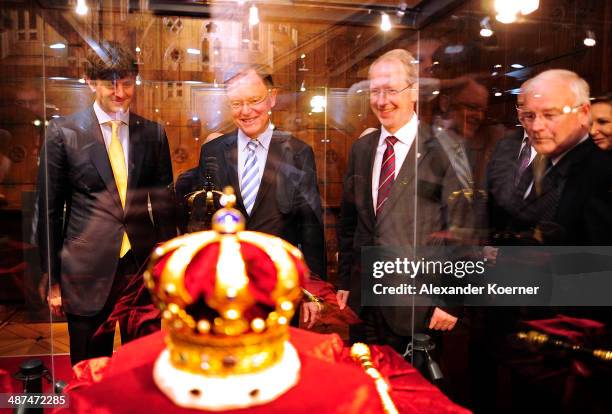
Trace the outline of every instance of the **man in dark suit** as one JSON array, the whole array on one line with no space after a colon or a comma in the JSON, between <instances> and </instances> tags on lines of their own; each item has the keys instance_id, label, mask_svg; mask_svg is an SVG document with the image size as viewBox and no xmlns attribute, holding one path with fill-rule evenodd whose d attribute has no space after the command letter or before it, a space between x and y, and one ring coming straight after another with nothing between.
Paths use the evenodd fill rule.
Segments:
<instances>
[{"instance_id":1,"label":"man in dark suit","mask_svg":"<svg viewBox=\"0 0 612 414\"><path fill-rule=\"evenodd\" d=\"M347 171L345 175L340 224L339 290L337 296L338 304L342 308L347 304L361 316L365 323L365 337L355 339L391 345L401 353L405 352L413 333L423 333L426 329L441 330L453 330L458 318L440 307L412 309L411 305L401 306L361 307L361 248L369 246L424 246L442 242L435 235L448 231L447 203L453 192L461 188L450 162L437 141L426 126L419 127L415 112L417 71L411 55L404 50L397 49L380 56L370 67L370 106L382 125L381 129L370 133L359 139L352 145Z\"/></svg>"},{"instance_id":2,"label":"man in dark suit","mask_svg":"<svg viewBox=\"0 0 612 414\"><path fill-rule=\"evenodd\" d=\"M513 187L511 194L506 193L510 203L497 210L494 205L490 216L498 214L508 216L503 228L494 230L509 230L505 237L537 244L567 244L571 245L606 244L612 241L612 217L608 212L612 206L610 172L610 155L600 151L589 136L590 117L589 88L587 83L573 72L562 70L548 70L529 80L524 91L524 105L520 110L521 121L527 125L533 147L537 154L530 166L514 186L515 172L507 161L508 155L501 152L517 152L517 140L505 144L511 148L500 149L492 160L490 183L491 193L495 194L502 187ZM506 169L505 179L501 178Z\"/></svg>"},{"instance_id":3,"label":"man in dark suit","mask_svg":"<svg viewBox=\"0 0 612 414\"><path fill-rule=\"evenodd\" d=\"M114 332L93 336L109 316L123 289L147 258L156 243L176 235L172 194L172 170L167 139L162 126L130 112L130 104L135 91L136 61L131 53L115 42L103 42L99 50L88 57L87 82L95 97L94 105L75 114L51 121L48 127L39 170L38 233L44 271L49 274L48 302L54 315L67 317L70 338L71 360L73 364L83 359L112 354ZM126 327L122 321L121 331L124 338Z\"/></svg>"},{"instance_id":4,"label":"man in dark suit","mask_svg":"<svg viewBox=\"0 0 612 414\"><path fill-rule=\"evenodd\" d=\"M275 104L277 91L273 86L271 76L260 68L246 66L233 71L225 78L226 94L237 129L202 146L199 165L201 181L208 175L212 176L215 187L221 189L226 186L234 187L237 198L236 206L246 218L247 230L260 231L281 237L300 248L311 271L324 279L326 272L325 249L320 195L318 190L314 154L311 147L287 133L276 130L270 121L270 113ZM318 317L319 307L317 303L304 303L303 318L311 326ZM210 163L216 163L213 169Z\"/></svg>"},{"instance_id":5,"label":"man in dark suit","mask_svg":"<svg viewBox=\"0 0 612 414\"><path fill-rule=\"evenodd\" d=\"M600 150L589 136L590 114L589 85L574 72L563 70L547 70L529 80L522 88L523 105L519 107L519 116L535 152L533 160L524 171L520 171L519 153L525 148L522 144L522 134L499 141L488 169L489 208L492 244L501 246L496 267L492 270L501 277L511 277L518 287L538 280L547 296L548 284L553 282L560 266L543 259L535 262L531 259L539 252L529 247L524 249L525 257L521 256L520 248L509 249L502 246L544 246L609 245L612 241L612 161L610 154ZM534 401L524 395L531 393L537 396L538 406L529 405L530 410L564 411L560 399L542 397L559 395L560 390L545 389L534 377L549 377L546 367L524 362L526 356L508 339L525 320L551 318L558 314L604 321L609 312L590 307L566 307L562 308L539 306L535 307L498 307L487 309L481 341L483 351L480 355L481 385L477 391L482 400L479 404L484 412L500 411L494 396L504 393L515 406L503 408L517 413L528 410L519 401ZM514 386L495 389L497 373L502 372L500 365L520 375ZM571 255L571 264L577 267L586 264L590 256ZM518 388L518 383L529 383L530 387ZM549 299L544 295L541 303Z\"/></svg>"}]
</instances>

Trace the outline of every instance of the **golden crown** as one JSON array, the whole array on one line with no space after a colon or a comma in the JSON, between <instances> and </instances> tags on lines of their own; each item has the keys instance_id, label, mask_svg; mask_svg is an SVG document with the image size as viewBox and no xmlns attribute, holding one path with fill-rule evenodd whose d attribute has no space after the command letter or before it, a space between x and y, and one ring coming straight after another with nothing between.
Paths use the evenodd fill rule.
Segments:
<instances>
[{"instance_id":1,"label":"golden crown","mask_svg":"<svg viewBox=\"0 0 612 414\"><path fill-rule=\"evenodd\" d=\"M177 369L210 376L223 376L257 372L272 366L281 359L285 343L288 338L288 326L302 293L300 286L307 271L300 250L280 238L257 232L244 231L244 218L233 208L235 196L229 187L221 198L222 208L213 215L212 230L194 233L175 238L157 247L154 251L144 276L145 282L162 314L162 318L168 331L166 341L172 363Z\"/></svg>"}]
</instances>

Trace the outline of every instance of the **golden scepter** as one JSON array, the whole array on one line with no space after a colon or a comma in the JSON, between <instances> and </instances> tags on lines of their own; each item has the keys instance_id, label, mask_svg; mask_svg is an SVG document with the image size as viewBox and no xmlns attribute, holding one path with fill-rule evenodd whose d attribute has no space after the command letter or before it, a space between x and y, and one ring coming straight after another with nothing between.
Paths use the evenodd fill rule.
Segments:
<instances>
[{"instance_id":1,"label":"golden scepter","mask_svg":"<svg viewBox=\"0 0 612 414\"><path fill-rule=\"evenodd\" d=\"M530 331L526 333L522 332L517 333L517 338L533 344L540 345L550 344L554 347L569 350L573 352L588 355L600 360L610 362L612 361L612 350L597 349L593 349L576 344L572 344L559 339L552 338L548 335L537 331Z\"/></svg>"},{"instance_id":2,"label":"golden scepter","mask_svg":"<svg viewBox=\"0 0 612 414\"><path fill-rule=\"evenodd\" d=\"M356 343L352 345L350 353L352 358L361 364L367 375L374 379L375 385L383 406L384 412L387 414L398 414L398 411L389 393L390 387L381 374L375 367L372 361L369 347L363 343Z\"/></svg>"}]
</instances>

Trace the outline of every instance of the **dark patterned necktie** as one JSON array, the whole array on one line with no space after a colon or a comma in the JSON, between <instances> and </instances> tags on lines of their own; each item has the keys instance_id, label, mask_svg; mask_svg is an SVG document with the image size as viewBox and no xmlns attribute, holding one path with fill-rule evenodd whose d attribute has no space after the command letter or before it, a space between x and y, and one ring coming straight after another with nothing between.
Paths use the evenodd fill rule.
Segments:
<instances>
[{"instance_id":1,"label":"dark patterned necktie","mask_svg":"<svg viewBox=\"0 0 612 414\"><path fill-rule=\"evenodd\" d=\"M395 136L390 136L385 139L387 146L383 155L383 161L381 165L380 176L379 180L376 213L377 217L378 216L389 196L391 192L395 177L395 158L394 145L398 140Z\"/></svg>"},{"instance_id":2,"label":"dark patterned necktie","mask_svg":"<svg viewBox=\"0 0 612 414\"><path fill-rule=\"evenodd\" d=\"M522 175L527 169L530 163L531 153L531 146L527 138L523 139L523 146L520 152L518 160L518 168L515 175L515 180L514 182L515 186L518 185Z\"/></svg>"}]
</instances>

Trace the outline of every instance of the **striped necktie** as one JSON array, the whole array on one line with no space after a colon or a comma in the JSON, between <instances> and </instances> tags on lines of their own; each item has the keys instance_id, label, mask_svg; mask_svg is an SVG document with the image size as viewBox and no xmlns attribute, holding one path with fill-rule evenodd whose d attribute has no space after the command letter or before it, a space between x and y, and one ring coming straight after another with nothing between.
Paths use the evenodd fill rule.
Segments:
<instances>
[{"instance_id":1,"label":"striped necktie","mask_svg":"<svg viewBox=\"0 0 612 414\"><path fill-rule=\"evenodd\" d=\"M258 190L260 180L256 154L254 154L259 143L257 140L250 140L247 145L247 156L244 165L241 182L241 191L243 202L246 211L250 216Z\"/></svg>"},{"instance_id":2,"label":"striped necktie","mask_svg":"<svg viewBox=\"0 0 612 414\"><path fill-rule=\"evenodd\" d=\"M383 161L381 165L377 199L376 214L378 216L389 196L391 192L395 177L395 158L394 145L398 140L395 136L390 136L385 139L387 146L383 155Z\"/></svg>"},{"instance_id":3,"label":"striped necktie","mask_svg":"<svg viewBox=\"0 0 612 414\"><path fill-rule=\"evenodd\" d=\"M522 145L523 145L519 155L518 162L518 166L515 177L515 186L518 185L521 177L526 170L530 163L531 153L531 145L526 137L524 139Z\"/></svg>"},{"instance_id":4,"label":"striped necktie","mask_svg":"<svg viewBox=\"0 0 612 414\"><path fill-rule=\"evenodd\" d=\"M120 140L118 131L122 121L115 120L109 122L111 126L111 140L108 149L108 153L109 159L119 194L122 207L125 208L126 197L127 193L127 171L123 147ZM119 256L121 259L130 250L131 246L126 232L124 230Z\"/></svg>"}]
</instances>

